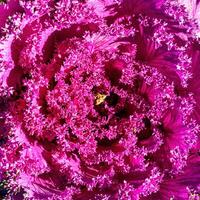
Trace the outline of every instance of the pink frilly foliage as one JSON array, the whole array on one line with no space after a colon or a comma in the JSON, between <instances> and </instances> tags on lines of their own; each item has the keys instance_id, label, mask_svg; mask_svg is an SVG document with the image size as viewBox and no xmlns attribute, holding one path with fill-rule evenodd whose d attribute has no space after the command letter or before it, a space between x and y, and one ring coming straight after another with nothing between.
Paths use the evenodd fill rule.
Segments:
<instances>
[{"instance_id":1,"label":"pink frilly foliage","mask_svg":"<svg viewBox=\"0 0 200 200\"><path fill-rule=\"evenodd\" d=\"M200 78L200 0L53 0L9 0L0 2L0 162L0 199L29 200L186 200L200 200L200 189Z\"/></svg>"}]
</instances>

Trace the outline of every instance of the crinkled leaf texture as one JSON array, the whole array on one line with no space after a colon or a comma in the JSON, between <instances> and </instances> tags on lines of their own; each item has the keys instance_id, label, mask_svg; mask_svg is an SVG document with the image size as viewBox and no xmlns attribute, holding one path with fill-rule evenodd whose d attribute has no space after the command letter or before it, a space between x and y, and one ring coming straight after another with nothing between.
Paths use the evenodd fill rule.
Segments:
<instances>
[{"instance_id":1,"label":"crinkled leaf texture","mask_svg":"<svg viewBox=\"0 0 200 200\"><path fill-rule=\"evenodd\" d=\"M0 199L29 200L167 200L177 200L200 199L200 161L199 157L200 131L200 45L199 11L200 2L196 0L78 0L10 0L0 3L0 189Z\"/></svg>"}]
</instances>

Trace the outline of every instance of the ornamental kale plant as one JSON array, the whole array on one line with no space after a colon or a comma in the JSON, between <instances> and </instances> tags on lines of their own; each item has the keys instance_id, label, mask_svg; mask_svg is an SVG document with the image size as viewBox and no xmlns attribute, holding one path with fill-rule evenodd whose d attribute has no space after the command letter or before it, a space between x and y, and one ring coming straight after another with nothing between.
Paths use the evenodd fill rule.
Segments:
<instances>
[{"instance_id":1,"label":"ornamental kale plant","mask_svg":"<svg viewBox=\"0 0 200 200\"><path fill-rule=\"evenodd\" d=\"M200 200L200 194L200 72L200 0L8 0L0 2L0 166L0 199L9 200L147 200Z\"/></svg>"}]
</instances>

